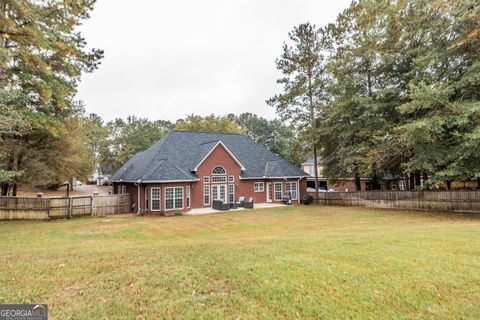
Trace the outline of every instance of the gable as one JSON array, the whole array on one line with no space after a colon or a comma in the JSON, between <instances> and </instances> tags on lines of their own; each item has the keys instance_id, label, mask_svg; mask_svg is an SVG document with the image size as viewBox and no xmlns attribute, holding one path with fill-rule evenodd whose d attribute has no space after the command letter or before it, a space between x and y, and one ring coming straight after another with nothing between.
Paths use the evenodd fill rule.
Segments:
<instances>
[{"instance_id":1,"label":"gable","mask_svg":"<svg viewBox=\"0 0 480 320\"><path fill-rule=\"evenodd\" d=\"M223 151L227 153L230 158L239 166L240 170L245 170L245 168L243 165L237 158L228 148L222 141L218 141L211 149L196 166L193 170L193 171L197 171L198 169L207 159L212 158L218 157L218 152L219 148L223 149Z\"/></svg>"}]
</instances>

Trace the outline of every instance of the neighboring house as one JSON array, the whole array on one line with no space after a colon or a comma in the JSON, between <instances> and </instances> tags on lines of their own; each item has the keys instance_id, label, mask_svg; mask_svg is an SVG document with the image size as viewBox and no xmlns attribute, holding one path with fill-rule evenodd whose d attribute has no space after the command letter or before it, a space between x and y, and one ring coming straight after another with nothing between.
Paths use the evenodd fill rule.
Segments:
<instances>
[{"instance_id":1,"label":"neighboring house","mask_svg":"<svg viewBox=\"0 0 480 320\"><path fill-rule=\"evenodd\" d=\"M317 163L319 182L319 190L325 190L343 192L347 191L351 192L356 191L355 182L353 177L337 177L333 179L324 177L323 174L325 164L321 157L317 157ZM397 177L392 175L387 175L380 182L381 190L408 190L408 182L406 179ZM309 192L313 192L315 189L314 166L314 157L311 157L300 165L305 172L309 173L309 177L307 179L307 185ZM373 190L372 181L362 177L360 181L362 191L369 190Z\"/></svg>"},{"instance_id":2,"label":"neighboring house","mask_svg":"<svg viewBox=\"0 0 480 320\"><path fill-rule=\"evenodd\" d=\"M88 181L90 184L103 185L104 182L108 182L109 180L109 175L107 174L102 173L101 169L98 167L97 167L92 174L88 177Z\"/></svg>"},{"instance_id":3,"label":"neighboring house","mask_svg":"<svg viewBox=\"0 0 480 320\"><path fill-rule=\"evenodd\" d=\"M324 166L324 162L321 157L317 157L317 167L319 187L320 190L328 191L355 191L355 184L353 178L340 178L330 179L323 176ZM307 179L307 186L310 192L315 192L315 184L314 161L314 157L311 157L301 164L303 170L310 175ZM366 186L366 182L365 179L361 179L362 190L365 190Z\"/></svg>"},{"instance_id":4,"label":"neighboring house","mask_svg":"<svg viewBox=\"0 0 480 320\"><path fill-rule=\"evenodd\" d=\"M300 199L306 192L306 173L243 135L184 131L172 131L146 150L137 154L121 167L112 177L114 193L131 193L136 211L142 210L151 211L169 211L176 210L187 211L194 208L211 207L214 199L220 199L226 202L238 201L239 197L252 198L255 203L281 202L284 193L291 192L293 202L300 203Z\"/></svg>"}]
</instances>

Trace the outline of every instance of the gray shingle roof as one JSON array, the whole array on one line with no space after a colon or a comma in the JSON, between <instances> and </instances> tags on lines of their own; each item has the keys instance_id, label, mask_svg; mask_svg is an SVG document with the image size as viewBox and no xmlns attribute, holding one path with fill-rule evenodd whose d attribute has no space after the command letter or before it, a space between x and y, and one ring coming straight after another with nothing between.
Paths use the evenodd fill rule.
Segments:
<instances>
[{"instance_id":1,"label":"gray shingle roof","mask_svg":"<svg viewBox=\"0 0 480 320\"><path fill-rule=\"evenodd\" d=\"M112 181L121 181L135 182L139 180L145 181L171 181L180 180L185 181L197 179L193 170L205 157L220 140L227 147L245 168L242 174L242 178L257 178L264 177L268 178L283 177L305 177L309 175L277 155L267 150L247 137L237 134L212 133L183 131L172 131L146 150L138 153L123 165L112 177Z\"/></svg>"}]
</instances>

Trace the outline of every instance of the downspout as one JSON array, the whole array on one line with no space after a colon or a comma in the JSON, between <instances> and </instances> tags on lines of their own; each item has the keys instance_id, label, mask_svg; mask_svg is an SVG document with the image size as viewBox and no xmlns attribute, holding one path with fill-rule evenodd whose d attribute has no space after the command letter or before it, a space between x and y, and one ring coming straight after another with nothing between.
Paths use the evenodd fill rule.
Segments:
<instances>
[{"instance_id":1,"label":"downspout","mask_svg":"<svg viewBox=\"0 0 480 320\"><path fill-rule=\"evenodd\" d=\"M141 204L140 196L141 192L140 191L141 180L138 180L135 184L137 187L137 193L138 191L137 198L137 214L140 214L140 202Z\"/></svg>"}]
</instances>

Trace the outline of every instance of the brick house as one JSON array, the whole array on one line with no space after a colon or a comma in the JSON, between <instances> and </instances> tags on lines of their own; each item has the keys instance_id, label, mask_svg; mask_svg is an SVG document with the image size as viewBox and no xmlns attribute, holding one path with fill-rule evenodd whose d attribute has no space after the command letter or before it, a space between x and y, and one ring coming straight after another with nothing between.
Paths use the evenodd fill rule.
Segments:
<instances>
[{"instance_id":1,"label":"brick house","mask_svg":"<svg viewBox=\"0 0 480 320\"><path fill-rule=\"evenodd\" d=\"M143 210L151 212L160 211L188 211L195 208L211 207L214 199L220 199L226 202L235 202L242 196L248 201L251 197L255 203L281 202L284 192L291 192L293 203L299 203L302 196L306 194L306 173L275 154L272 153L243 135L233 134L180 131L172 131L145 151L139 152L121 167L112 177L114 194L125 193L132 193L132 202L136 212Z\"/></svg>"}]
</instances>

